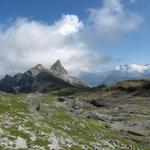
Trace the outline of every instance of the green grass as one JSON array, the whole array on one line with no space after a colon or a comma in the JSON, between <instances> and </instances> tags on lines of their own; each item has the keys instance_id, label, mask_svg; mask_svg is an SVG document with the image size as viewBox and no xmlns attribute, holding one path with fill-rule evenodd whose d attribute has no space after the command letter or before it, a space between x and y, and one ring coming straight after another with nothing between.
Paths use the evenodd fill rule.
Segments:
<instances>
[{"instance_id":1,"label":"green grass","mask_svg":"<svg viewBox=\"0 0 150 150\"><path fill-rule=\"evenodd\" d=\"M0 113L4 113L6 112L10 113L23 112L27 112L28 110L28 106L26 102L25 101L25 95L21 94L23 95L16 95L12 94L0 93L0 105L1 103L0 108Z\"/></svg>"},{"instance_id":2,"label":"green grass","mask_svg":"<svg viewBox=\"0 0 150 150\"><path fill-rule=\"evenodd\" d=\"M17 130L14 126L14 129L13 127L8 129L7 129L11 135L16 137L19 136L27 140L28 141L30 141L29 135L27 134L22 131L18 131L18 128Z\"/></svg>"},{"instance_id":3,"label":"green grass","mask_svg":"<svg viewBox=\"0 0 150 150\"><path fill-rule=\"evenodd\" d=\"M16 95L12 94L0 93L0 118L7 114L10 117L14 119L12 121L14 124L7 128L4 124L0 123L0 127L7 133L6 135L10 140L14 140L12 136L16 137L19 136L23 138L27 141L28 145L36 145L45 147L49 144L48 137L52 132L56 134L59 137L63 136L71 138L78 145L71 148L68 148L63 144L64 149L78 150L82 149L80 145L86 145L92 150L91 142L96 142L102 144L102 147L108 147L105 145L103 145L102 141L107 139L111 140L118 141L123 144L127 145L131 145L136 148L140 148L142 147L129 140L125 139L117 133L111 131L111 128L106 128L96 120L87 118L83 116L74 114L65 109L65 107L61 106L56 106L55 99L56 101L56 96L65 94L69 92L73 92L77 94L82 93L82 89L81 91L74 89L67 88L60 91L50 92L46 94L42 94L38 96L39 100L40 98L41 108L40 112L36 112L29 104L27 100L27 94L18 94ZM37 140L31 142L30 135L22 131L18 131L18 125L20 125L31 131L35 134ZM42 132L48 136L41 135ZM46 113L50 113L49 115Z\"/></svg>"},{"instance_id":4,"label":"green grass","mask_svg":"<svg viewBox=\"0 0 150 150\"><path fill-rule=\"evenodd\" d=\"M39 146L46 146L50 143L46 140L41 139L43 138L39 138L37 139L32 143Z\"/></svg>"}]
</instances>

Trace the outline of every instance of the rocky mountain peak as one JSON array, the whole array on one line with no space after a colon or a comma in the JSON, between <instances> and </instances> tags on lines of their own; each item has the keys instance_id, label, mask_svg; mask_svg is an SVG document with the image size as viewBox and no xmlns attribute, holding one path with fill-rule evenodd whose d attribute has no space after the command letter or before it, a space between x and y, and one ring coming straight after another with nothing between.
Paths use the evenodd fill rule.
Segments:
<instances>
[{"instance_id":1,"label":"rocky mountain peak","mask_svg":"<svg viewBox=\"0 0 150 150\"><path fill-rule=\"evenodd\" d=\"M44 68L41 64L38 64L32 69L36 70L40 70Z\"/></svg>"},{"instance_id":2,"label":"rocky mountain peak","mask_svg":"<svg viewBox=\"0 0 150 150\"><path fill-rule=\"evenodd\" d=\"M60 60L58 60L52 65L55 65L62 66Z\"/></svg>"},{"instance_id":3,"label":"rocky mountain peak","mask_svg":"<svg viewBox=\"0 0 150 150\"><path fill-rule=\"evenodd\" d=\"M64 75L68 74L66 70L61 64L60 60L58 60L51 66L50 71L53 73L59 75Z\"/></svg>"},{"instance_id":4,"label":"rocky mountain peak","mask_svg":"<svg viewBox=\"0 0 150 150\"><path fill-rule=\"evenodd\" d=\"M40 64L37 65L26 72L32 75L33 76L35 76L43 70L44 70L44 67Z\"/></svg>"}]
</instances>

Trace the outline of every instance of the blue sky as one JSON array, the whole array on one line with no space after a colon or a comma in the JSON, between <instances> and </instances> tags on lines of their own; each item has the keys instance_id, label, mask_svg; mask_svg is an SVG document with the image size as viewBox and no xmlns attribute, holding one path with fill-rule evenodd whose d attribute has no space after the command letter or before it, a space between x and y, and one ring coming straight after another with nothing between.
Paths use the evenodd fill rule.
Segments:
<instances>
[{"instance_id":1,"label":"blue sky","mask_svg":"<svg viewBox=\"0 0 150 150\"><path fill-rule=\"evenodd\" d=\"M59 18L63 14L76 14L80 16L83 20L86 16L86 13L87 9L91 7L95 7L100 4L101 4L101 1L99 0L95 0L94 4L93 1L94 0L81 0L83 1L77 0L79 1L73 0L43 0L45 1L39 0L32 0L28 1L24 0L3 0L1 1L0 2L0 8L1 12L0 17L1 15L0 21L3 22L7 22L10 18L14 19L20 17L28 17L36 20L40 20L52 23Z\"/></svg>"},{"instance_id":2,"label":"blue sky","mask_svg":"<svg viewBox=\"0 0 150 150\"><path fill-rule=\"evenodd\" d=\"M150 38L150 21L149 17L150 11L150 1L146 0L70 0L32 0L28 1L24 0L1 0L0 3L0 45L6 45L4 46L0 46L0 65L6 67L1 67L0 75L7 72L11 73L16 71L22 71L31 66L37 63L41 63L47 66L57 59L61 59L67 69L73 72L81 72L82 70L87 71L92 69L96 70L100 70L105 67L112 68L118 65L127 63L130 64L148 64L150 56L149 44ZM53 34L60 31L59 35ZM20 62L20 64L16 66L16 62ZM62 29L67 27L67 30ZM27 39L29 35L29 42ZM38 40L42 42L39 44ZM58 42L54 41L55 38ZM38 35L35 39L35 35ZM68 62L72 61L72 63Z\"/></svg>"}]
</instances>

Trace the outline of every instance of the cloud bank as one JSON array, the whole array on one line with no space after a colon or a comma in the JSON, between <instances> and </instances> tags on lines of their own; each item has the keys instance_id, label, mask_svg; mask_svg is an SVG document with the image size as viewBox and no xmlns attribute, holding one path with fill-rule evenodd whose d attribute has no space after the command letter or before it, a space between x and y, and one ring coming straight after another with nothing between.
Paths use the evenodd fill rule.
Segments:
<instances>
[{"instance_id":1,"label":"cloud bank","mask_svg":"<svg viewBox=\"0 0 150 150\"><path fill-rule=\"evenodd\" d=\"M147 71L147 72L150 71L150 65L145 65L131 64L129 65L125 64L127 65L122 65L115 68L116 71L126 72L131 73L143 73Z\"/></svg>"},{"instance_id":2,"label":"cloud bank","mask_svg":"<svg viewBox=\"0 0 150 150\"><path fill-rule=\"evenodd\" d=\"M96 39L105 38L108 40L113 39L114 37L119 35L123 32L127 32L138 28L138 27L141 22L141 17L136 14L125 9L122 0L105 0L102 6L98 8L94 9L90 9L89 14L86 21L80 20L78 16L74 14L68 14L64 15L58 20L52 24L49 24L38 21L33 20L29 20L26 18L19 18L9 26L4 28L0 27L0 76L6 73L13 74L17 72L24 71L28 68L37 64L40 63L48 67L58 59L60 59L66 68L71 72L76 75L83 71L93 70L96 69L97 65L98 64L109 61L110 57L105 55L100 52L96 52L90 44L86 42L86 38L89 39L89 32L91 38L98 38Z\"/></svg>"}]
</instances>

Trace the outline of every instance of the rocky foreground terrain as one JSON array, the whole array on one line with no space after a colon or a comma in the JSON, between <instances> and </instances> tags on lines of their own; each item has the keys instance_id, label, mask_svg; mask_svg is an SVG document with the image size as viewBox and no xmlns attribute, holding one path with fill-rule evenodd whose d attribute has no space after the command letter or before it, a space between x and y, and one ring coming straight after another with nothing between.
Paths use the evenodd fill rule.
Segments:
<instances>
[{"instance_id":1,"label":"rocky foreground terrain","mask_svg":"<svg viewBox=\"0 0 150 150\"><path fill-rule=\"evenodd\" d=\"M71 88L69 87L61 90L57 90L46 93L11 94L0 92L0 149L12 150L15 149L40 150L70 150L126 150L149 150L150 144L150 101L148 84L149 86L149 81L127 81L111 87L100 87L92 89L83 89ZM143 91L141 95L140 91Z\"/></svg>"}]
</instances>

